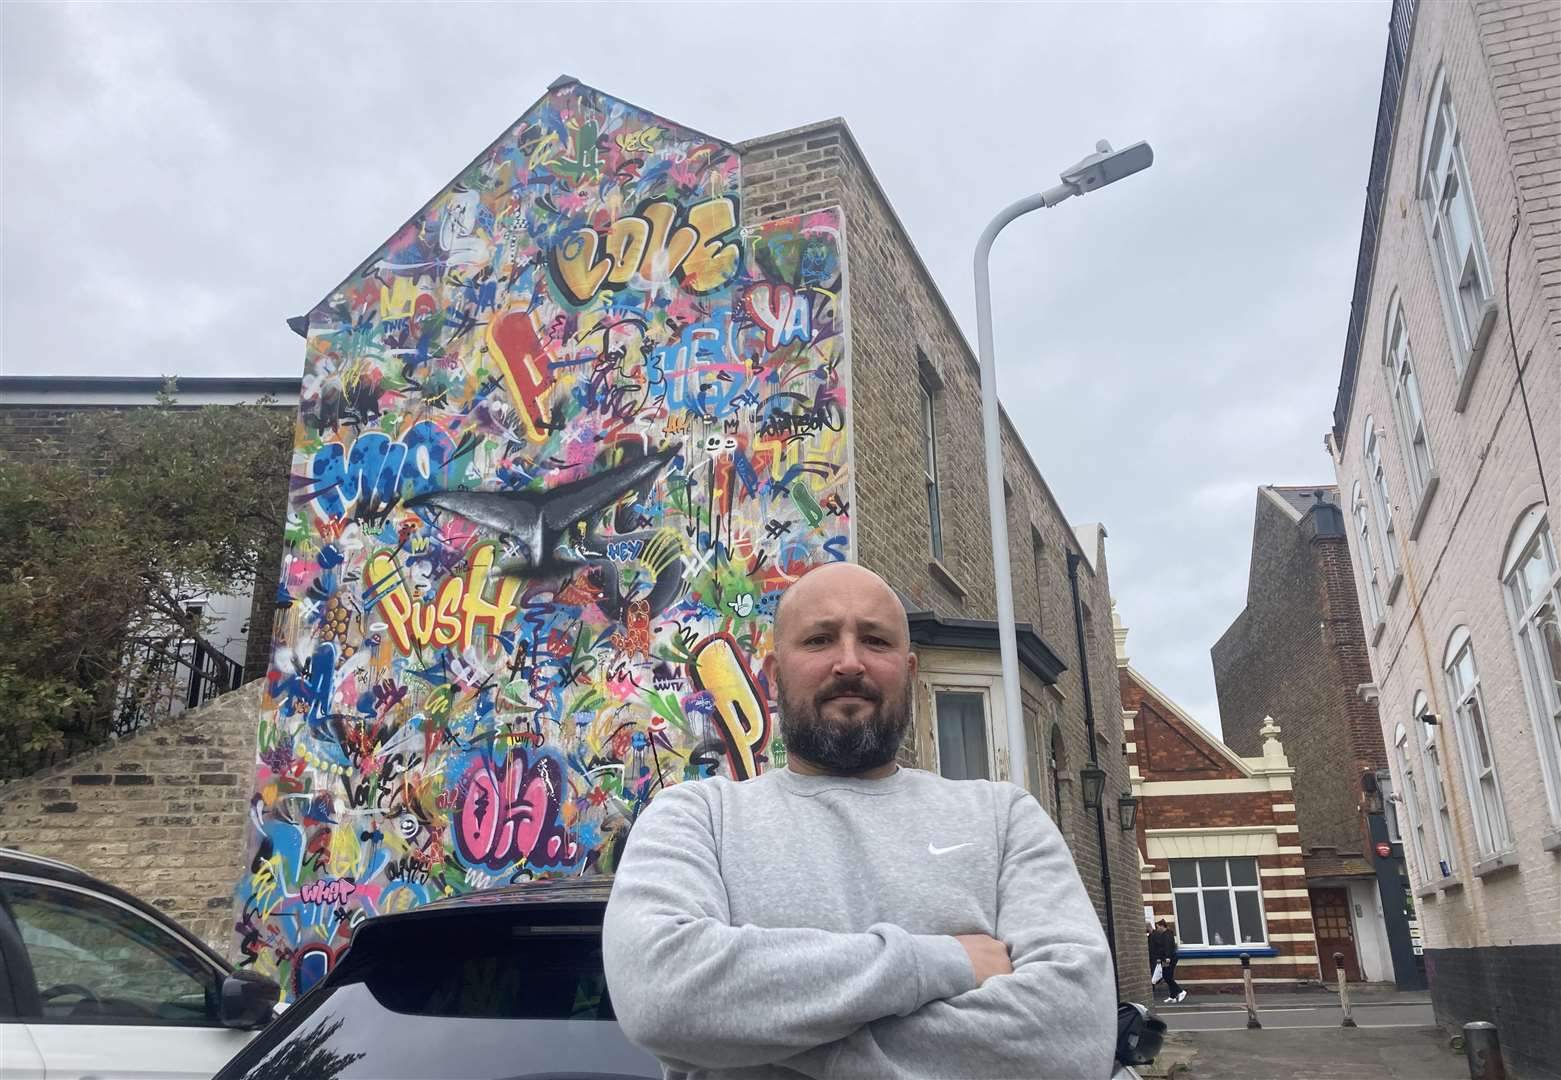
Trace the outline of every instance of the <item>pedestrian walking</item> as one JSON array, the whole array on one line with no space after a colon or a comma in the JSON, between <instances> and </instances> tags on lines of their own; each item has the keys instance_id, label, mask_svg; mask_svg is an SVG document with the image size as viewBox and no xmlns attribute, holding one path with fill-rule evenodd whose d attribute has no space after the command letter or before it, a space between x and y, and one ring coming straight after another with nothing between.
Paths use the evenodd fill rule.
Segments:
<instances>
[{"instance_id":1,"label":"pedestrian walking","mask_svg":"<svg viewBox=\"0 0 1561 1080\"><path fill-rule=\"evenodd\" d=\"M1179 1002L1186 997L1186 991L1179 986L1174 977L1174 972L1178 958L1178 944L1170 920L1163 918L1158 921L1157 927L1149 936L1149 960L1159 966L1167 994L1163 1002L1168 1004Z\"/></svg>"}]
</instances>

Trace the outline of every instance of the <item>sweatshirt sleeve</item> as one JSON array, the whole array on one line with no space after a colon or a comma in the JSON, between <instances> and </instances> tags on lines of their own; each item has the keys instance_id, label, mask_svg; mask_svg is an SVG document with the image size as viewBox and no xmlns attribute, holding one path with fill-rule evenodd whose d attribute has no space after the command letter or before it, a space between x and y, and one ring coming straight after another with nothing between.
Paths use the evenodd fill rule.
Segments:
<instances>
[{"instance_id":1,"label":"sweatshirt sleeve","mask_svg":"<svg viewBox=\"0 0 1561 1080\"><path fill-rule=\"evenodd\" d=\"M996 937L1008 945L1014 974L992 978L980 987L947 1000L933 1001L908 1016L888 1017L866 1025L831 1048L823 1048L786 1062L793 1069L827 1080L920 1076L1077 1078L1103 1080L1112 1072L1116 1034L1116 1005L1110 953L1097 916L1059 831L1032 797L1006 784L1012 795L999 886Z\"/></svg>"},{"instance_id":2,"label":"sweatshirt sleeve","mask_svg":"<svg viewBox=\"0 0 1561 1080\"><path fill-rule=\"evenodd\" d=\"M730 925L726 891L721 878L712 806L694 782L660 792L635 823L616 874L603 927L604 964L615 1013L628 1038L667 1061L714 1069L769 1064L839 1040L872 1020L911 1013L928 1002L964 993L975 986L974 971L962 946L952 937L911 934L892 924L876 924L863 933L836 933L810 928L770 928ZM776 881L776 888L796 888L796 882Z\"/></svg>"}]
</instances>

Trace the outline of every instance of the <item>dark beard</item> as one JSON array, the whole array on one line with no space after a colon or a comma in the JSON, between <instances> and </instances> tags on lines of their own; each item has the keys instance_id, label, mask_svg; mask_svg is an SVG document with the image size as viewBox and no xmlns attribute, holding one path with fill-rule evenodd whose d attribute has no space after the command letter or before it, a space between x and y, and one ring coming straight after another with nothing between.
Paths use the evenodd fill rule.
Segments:
<instances>
[{"instance_id":1,"label":"dark beard","mask_svg":"<svg viewBox=\"0 0 1561 1080\"><path fill-rule=\"evenodd\" d=\"M899 694L886 698L858 680L833 680L820 687L811 697L794 698L776 673L780 713L780 732L787 752L819 767L840 774L856 774L892 763L910 727L909 677L899 689ZM873 703L865 716L839 725L821 716L821 708L830 698L850 693L864 697Z\"/></svg>"}]
</instances>

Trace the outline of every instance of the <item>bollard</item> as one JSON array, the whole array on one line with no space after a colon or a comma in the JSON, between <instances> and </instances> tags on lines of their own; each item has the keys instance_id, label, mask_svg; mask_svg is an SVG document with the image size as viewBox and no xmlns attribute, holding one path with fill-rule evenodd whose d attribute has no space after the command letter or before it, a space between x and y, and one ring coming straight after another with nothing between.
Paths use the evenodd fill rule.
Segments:
<instances>
[{"instance_id":1,"label":"bollard","mask_svg":"<svg viewBox=\"0 0 1561 1080\"><path fill-rule=\"evenodd\" d=\"M1471 1080L1506 1080L1506 1073L1500 1047L1497 1026L1488 1022L1477 1021L1464 1024L1463 1029L1465 1035L1464 1044Z\"/></svg>"},{"instance_id":2,"label":"bollard","mask_svg":"<svg viewBox=\"0 0 1561 1080\"><path fill-rule=\"evenodd\" d=\"M1358 1026L1353 1017L1348 994L1346 975L1344 965L1344 955L1340 952L1333 952L1333 958L1335 965L1341 1006L1343 1013L1342 1027L1353 1028Z\"/></svg>"},{"instance_id":3,"label":"bollard","mask_svg":"<svg viewBox=\"0 0 1561 1080\"><path fill-rule=\"evenodd\" d=\"M1240 955L1243 976L1244 992L1247 1011L1247 1029L1261 1029L1261 1024L1257 1015L1250 965L1251 958L1249 953L1243 951Z\"/></svg>"}]
</instances>

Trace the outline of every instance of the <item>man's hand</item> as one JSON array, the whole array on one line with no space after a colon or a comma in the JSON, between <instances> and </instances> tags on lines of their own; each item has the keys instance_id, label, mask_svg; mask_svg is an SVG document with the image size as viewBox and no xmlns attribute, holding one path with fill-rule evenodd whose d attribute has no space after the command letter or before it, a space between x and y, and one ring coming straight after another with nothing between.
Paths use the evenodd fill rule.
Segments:
<instances>
[{"instance_id":1,"label":"man's hand","mask_svg":"<svg viewBox=\"0 0 1561 1080\"><path fill-rule=\"evenodd\" d=\"M983 934L956 935L955 939L963 946L971 962L978 985L984 984L992 976L1013 974L1013 970L1007 946L1001 941Z\"/></svg>"}]
</instances>

